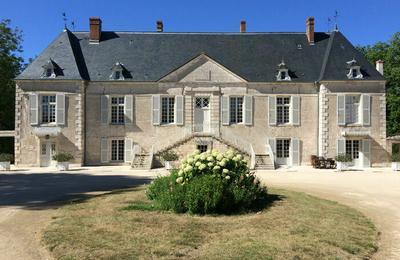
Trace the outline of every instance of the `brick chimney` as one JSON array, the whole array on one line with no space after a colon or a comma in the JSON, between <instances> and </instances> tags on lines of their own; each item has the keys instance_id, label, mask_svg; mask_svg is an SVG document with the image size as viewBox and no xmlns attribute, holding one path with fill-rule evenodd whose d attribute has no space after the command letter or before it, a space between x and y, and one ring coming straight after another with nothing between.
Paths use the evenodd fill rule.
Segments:
<instances>
[{"instance_id":1,"label":"brick chimney","mask_svg":"<svg viewBox=\"0 0 400 260\"><path fill-rule=\"evenodd\" d=\"M384 62L383 60L379 60L377 61L376 62L376 69L382 76L384 73Z\"/></svg>"},{"instance_id":2,"label":"brick chimney","mask_svg":"<svg viewBox=\"0 0 400 260\"><path fill-rule=\"evenodd\" d=\"M308 17L306 21L306 33L309 44L313 45L314 43L314 17Z\"/></svg>"},{"instance_id":3,"label":"brick chimney","mask_svg":"<svg viewBox=\"0 0 400 260\"><path fill-rule=\"evenodd\" d=\"M91 17L89 18L90 26L90 42L93 43L99 43L101 38L101 26L102 22L100 18L98 17Z\"/></svg>"},{"instance_id":4,"label":"brick chimney","mask_svg":"<svg viewBox=\"0 0 400 260\"><path fill-rule=\"evenodd\" d=\"M243 19L240 23L240 31L241 33L245 33L246 31L246 21L244 20Z\"/></svg>"},{"instance_id":5,"label":"brick chimney","mask_svg":"<svg viewBox=\"0 0 400 260\"><path fill-rule=\"evenodd\" d=\"M156 22L157 30L157 32L163 32L163 22L160 20Z\"/></svg>"}]
</instances>

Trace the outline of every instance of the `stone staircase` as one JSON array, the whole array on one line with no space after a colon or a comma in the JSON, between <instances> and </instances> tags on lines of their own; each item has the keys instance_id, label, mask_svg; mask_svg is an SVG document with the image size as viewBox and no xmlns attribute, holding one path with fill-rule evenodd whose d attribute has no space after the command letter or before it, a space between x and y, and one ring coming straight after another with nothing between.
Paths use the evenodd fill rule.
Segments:
<instances>
[{"instance_id":1,"label":"stone staircase","mask_svg":"<svg viewBox=\"0 0 400 260\"><path fill-rule=\"evenodd\" d=\"M152 156L148 153L137 153L139 154L135 154L131 166L134 169L151 169L152 163L150 157Z\"/></svg>"},{"instance_id":2,"label":"stone staircase","mask_svg":"<svg viewBox=\"0 0 400 260\"><path fill-rule=\"evenodd\" d=\"M274 164L268 154L256 154L255 157L255 169L258 170L274 170L275 168Z\"/></svg>"}]
</instances>

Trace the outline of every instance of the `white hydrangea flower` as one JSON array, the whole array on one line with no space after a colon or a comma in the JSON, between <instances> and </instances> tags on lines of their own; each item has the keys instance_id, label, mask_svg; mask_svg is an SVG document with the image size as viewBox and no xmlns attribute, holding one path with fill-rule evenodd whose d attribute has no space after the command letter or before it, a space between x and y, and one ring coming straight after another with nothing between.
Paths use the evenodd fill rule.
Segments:
<instances>
[{"instance_id":1,"label":"white hydrangea flower","mask_svg":"<svg viewBox=\"0 0 400 260\"><path fill-rule=\"evenodd\" d=\"M206 168L206 165L205 164L202 164L199 166L199 170L202 170Z\"/></svg>"},{"instance_id":2,"label":"white hydrangea flower","mask_svg":"<svg viewBox=\"0 0 400 260\"><path fill-rule=\"evenodd\" d=\"M195 164L195 166L199 167L201 164L201 162L197 161Z\"/></svg>"},{"instance_id":3,"label":"white hydrangea flower","mask_svg":"<svg viewBox=\"0 0 400 260\"><path fill-rule=\"evenodd\" d=\"M206 158L206 155L204 153L200 155L200 159L203 160L207 159Z\"/></svg>"},{"instance_id":4,"label":"white hydrangea flower","mask_svg":"<svg viewBox=\"0 0 400 260\"><path fill-rule=\"evenodd\" d=\"M223 169L223 171L222 172L226 174L230 172L229 171L228 169Z\"/></svg>"},{"instance_id":5,"label":"white hydrangea flower","mask_svg":"<svg viewBox=\"0 0 400 260\"><path fill-rule=\"evenodd\" d=\"M211 161L210 162L214 161L214 158L212 156L208 156L207 159L207 161Z\"/></svg>"},{"instance_id":6,"label":"white hydrangea flower","mask_svg":"<svg viewBox=\"0 0 400 260\"><path fill-rule=\"evenodd\" d=\"M229 180L231 178L228 174L226 177L225 175L225 179Z\"/></svg>"},{"instance_id":7,"label":"white hydrangea flower","mask_svg":"<svg viewBox=\"0 0 400 260\"><path fill-rule=\"evenodd\" d=\"M178 177L176 180L177 183L182 183L183 181L183 177Z\"/></svg>"},{"instance_id":8,"label":"white hydrangea flower","mask_svg":"<svg viewBox=\"0 0 400 260\"><path fill-rule=\"evenodd\" d=\"M220 166L216 165L216 167L215 165L213 169L216 170L220 170Z\"/></svg>"},{"instance_id":9,"label":"white hydrangea flower","mask_svg":"<svg viewBox=\"0 0 400 260\"><path fill-rule=\"evenodd\" d=\"M212 161L211 163L210 161L207 165L209 166L207 167L212 167L213 165Z\"/></svg>"},{"instance_id":10,"label":"white hydrangea flower","mask_svg":"<svg viewBox=\"0 0 400 260\"><path fill-rule=\"evenodd\" d=\"M223 159L223 155L222 154L218 154L216 157L217 160L220 161Z\"/></svg>"}]
</instances>

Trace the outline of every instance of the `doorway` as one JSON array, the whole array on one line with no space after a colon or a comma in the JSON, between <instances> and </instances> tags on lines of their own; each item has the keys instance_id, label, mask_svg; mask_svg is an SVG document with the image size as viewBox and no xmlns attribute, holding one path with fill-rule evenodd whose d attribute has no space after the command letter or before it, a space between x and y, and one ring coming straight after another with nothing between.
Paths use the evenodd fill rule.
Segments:
<instances>
[{"instance_id":1,"label":"doorway","mask_svg":"<svg viewBox=\"0 0 400 260\"><path fill-rule=\"evenodd\" d=\"M208 97L196 97L194 107L195 107L194 112L194 132L210 132L210 98Z\"/></svg>"},{"instance_id":2,"label":"doorway","mask_svg":"<svg viewBox=\"0 0 400 260\"><path fill-rule=\"evenodd\" d=\"M56 147L55 142L49 141L42 141L41 143L40 152L41 156L40 157L40 166L43 167L47 167L51 165L53 160L52 159L53 156L56 152Z\"/></svg>"}]
</instances>

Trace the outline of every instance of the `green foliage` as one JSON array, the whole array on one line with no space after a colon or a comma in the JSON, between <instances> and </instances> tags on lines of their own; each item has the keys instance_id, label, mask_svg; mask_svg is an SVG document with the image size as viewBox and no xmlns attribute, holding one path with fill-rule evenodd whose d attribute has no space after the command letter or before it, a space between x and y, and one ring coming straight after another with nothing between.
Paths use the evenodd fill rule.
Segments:
<instances>
[{"instance_id":1,"label":"green foliage","mask_svg":"<svg viewBox=\"0 0 400 260\"><path fill-rule=\"evenodd\" d=\"M348 154L337 154L339 155L335 156L335 160L338 162L352 162L352 157Z\"/></svg>"},{"instance_id":2,"label":"green foliage","mask_svg":"<svg viewBox=\"0 0 400 260\"><path fill-rule=\"evenodd\" d=\"M400 153L393 153L391 158L392 162L400 162Z\"/></svg>"},{"instance_id":3,"label":"green foliage","mask_svg":"<svg viewBox=\"0 0 400 260\"><path fill-rule=\"evenodd\" d=\"M13 161L13 155L11 154L5 153L1 153L0 156L0 162L9 162Z\"/></svg>"},{"instance_id":4,"label":"green foliage","mask_svg":"<svg viewBox=\"0 0 400 260\"><path fill-rule=\"evenodd\" d=\"M172 151L173 150L169 150L164 152L161 154L161 156L165 161L175 161L179 159L179 158L176 152Z\"/></svg>"},{"instance_id":5,"label":"green foliage","mask_svg":"<svg viewBox=\"0 0 400 260\"><path fill-rule=\"evenodd\" d=\"M70 161L74 159L73 155L69 154L69 153L60 152L58 153L54 155L53 155L52 159L58 162L66 162Z\"/></svg>"},{"instance_id":6,"label":"green foliage","mask_svg":"<svg viewBox=\"0 0 400 260\"><path fill-rule=\"evenodd\" d=\"M229 151L223 154L216 151L201 153L197 151L181 162L181 169L172 170L170 175L156 178L149 186L147 190L147 195L149 199L158 203L158 207L164 210L171 210L178 213L188 212L194 214L231 213L258 209L267 199L267 193L266 188L262 186L254 174L249 172L246 163L239 154ZM214 166L218 166L215 170Z\"/></svg>"},{"instance_id":7,"label":"green foliage","mask_svg":"<svg viewBox=\"0 0 400 260\"><path fill-rule=\"evenodd\" d=\"M358 48L374 66L376 61L380 59L384 61L384 76L387 81L386 85L387 97L387 129L388 135L393 135L400 134L400 60L400 32L396 32L387 43L379 42L372 46L358 47Z\"/></svg>"}]
</instances>

